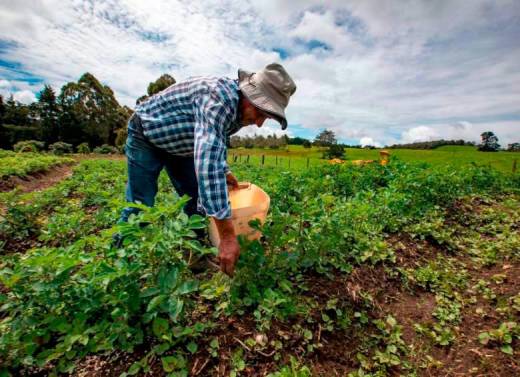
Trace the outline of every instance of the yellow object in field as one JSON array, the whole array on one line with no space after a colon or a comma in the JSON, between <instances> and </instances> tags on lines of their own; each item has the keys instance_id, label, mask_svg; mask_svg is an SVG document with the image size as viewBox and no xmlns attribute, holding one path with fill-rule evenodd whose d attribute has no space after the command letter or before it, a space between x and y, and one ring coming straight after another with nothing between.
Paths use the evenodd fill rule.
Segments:
<instances>
[{"instance_id":1,"label":"yellow object in field","mask_svg":"<svg viewBox=\"0 0 520 377\"><path fill-rule=\"evenodd\" d=\"M354 165L360 166L375 162L374 160L353 160L350 162Z\"/></svg>"},{"instance_id":2,"label":"yellow object in field","mask_svg":"<svg viewBox=\"0 0 520 377\"><path fill-rule=\"evenodd\" d=\"M238 189L229 191L229 198L231 205L231 217L236 235L243 235L252 240L257 239L261 237L261 233L253 229L249 225L249 221L257 219L263 224L267 215L270 203L270 198L268 194L263 191L260 187L248 182L240 182ZM213 218L210 218L209 231L210 240L214 246L218 247L220 240L219 233Z\"/></svg>"},{"instance_id":3,"label":"yellow object in field","mask_svg":"<svg viewBox=\"0 0 520 377\"><path fill-rule=\"evenodd\" d=\"M390 159L390 152L386 150L381 150L380 153L380 159L381 157L380 164L383 166L387 165Z\"/></svg>"},{"instance_id":4,"label":"yellow object in field","mask_svg":"<svg viewBox=\"0 0 520 377\"><path fill-rule=\"evenodd\" d=\"M345 162L346 161L336 158L329 160L328 163L333 165L337 164L341 164Z\"/></svg>"}]
</instances>

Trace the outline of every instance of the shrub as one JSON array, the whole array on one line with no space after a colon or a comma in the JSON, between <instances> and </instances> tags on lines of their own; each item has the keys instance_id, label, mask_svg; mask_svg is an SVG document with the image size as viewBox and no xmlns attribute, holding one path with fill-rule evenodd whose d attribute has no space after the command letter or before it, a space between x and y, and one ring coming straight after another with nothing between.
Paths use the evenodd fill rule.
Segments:
<instances>
[{"instance_id":1,"label":"shrub","mask_svg":"<svg viewBox=\"0 0 520 377\"><path fill-rule=\"evenodd\" d=\"M91 151L89 146L88 143L85 142L80 144L77 147L77 151L78 153L89 154Z\"/></svg>"},{"instance_id":2,"label":"shrub","mask_svg":"<svg viewBox=\"0 0 520 377\"><path fill-rule=\"evenodd\" d=\"M40 141L32 140L24 140L26 141L21 141L16 143L13 147L14 151L17 152L38 152L44 149L44 143Z\"/></svg>"},{"instance_id":3,"label":"shrub","mask_svg":"<svg viewBox=\"0 0 520 377\"><path fill-rule=\"evenodd\" d=\"M105 154L118 154L119 152L119 151L116 147L108 145L109 144L103 144L102 146L98 147L96 147L93 151L94 153Z\"/></svg>"},{"instance_id":4,"label":"shrub","mask_svg":"<svg viewBox=\"0 0 520 377\"><path fill-rule=\"evenodd\" d=\"M311 148L312 145L310 141L308 140L304 140L303 144L302 144L304 148Z\"/></svg>"},{"instance_id":5,"label":"shrub","mask_svg":"<svg viewBox=\"0 0 520 377\"><path fill-rule=\"evenodd\" d=\"M333 144L329 146L329 147L323 154L323 158L328 159L332 159L337 158L344 159L345 157L344 148L340 145L336 144Z\"/></svg>"},{"instance_id":6,"label":"shrub","mask_svg":"<svg viewBox=\"0 0 520 377\"><path fill-rule=\"evenodd\" d=\"M49 146L49 151L56 155L62 155L66 153L72 153L73 151L73 146L70 144L63 142L56 142L50 145Z\"/></svg>"}]
</instances>

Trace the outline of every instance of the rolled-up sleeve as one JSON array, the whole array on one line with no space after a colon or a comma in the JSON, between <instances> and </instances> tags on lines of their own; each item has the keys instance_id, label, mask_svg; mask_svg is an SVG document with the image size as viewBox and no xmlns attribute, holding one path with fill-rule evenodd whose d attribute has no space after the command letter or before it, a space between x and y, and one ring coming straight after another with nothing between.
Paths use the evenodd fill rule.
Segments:
<instances>
[{"instance_id":1,"label":"rolled-up sleeve","mask_svg":"<svg viewBox=\"0 0 520 377\"><path fill-rule=\"evenodd\" d=\"M194 98L195 125L194 134L194 154L195 170L198 182L199 204L207 215L220 219L231 218L231 209L229 201L225 174L228 168L226 158L227 154L225 134L226 125L233 120L233 109L226 105L216 92L209 91Z\"/></svg>"}]
</instances>

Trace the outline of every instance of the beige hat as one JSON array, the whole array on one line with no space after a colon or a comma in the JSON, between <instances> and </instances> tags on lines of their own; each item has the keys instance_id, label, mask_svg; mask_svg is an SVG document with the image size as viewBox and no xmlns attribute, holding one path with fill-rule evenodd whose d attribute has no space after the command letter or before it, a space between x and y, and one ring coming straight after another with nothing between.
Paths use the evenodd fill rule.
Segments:
<instances>
[{"instance_id":1,"label":"beige hat","mask_svg":"<svg viewBox=\"0 0 520 377\"><path fill-rule=\"evenodd\" d=\"M274 117L281 125L284 131L287 127L287 122L284 109L288 106L290 96L295 92L297 86L281 64L275 63L271 63L262 70L255 73L245 71L241 69L238 70L239 82L239 88L248 100L256 107L266 112Z\"/></svg>"}]
</instances>

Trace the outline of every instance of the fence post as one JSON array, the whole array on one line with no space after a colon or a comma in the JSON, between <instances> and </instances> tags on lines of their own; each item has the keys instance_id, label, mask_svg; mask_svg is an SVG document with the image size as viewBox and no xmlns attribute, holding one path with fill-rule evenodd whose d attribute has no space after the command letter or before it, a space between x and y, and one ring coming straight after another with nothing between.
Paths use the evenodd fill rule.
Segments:
<instances>
[{"instance_id":1,"label":"fence post","mask_svg":"<svg viewBox=\"0 0 520 377\"><path fill-rule=\"evenodd\" d=\"M288 164L289 169L291 164L291 160L289 157Z\"/></svg>"},{"instance_id":2,"label":"fence post","mask_svg":"<svg viewBox=\"0 0 520 377\"><path fill-rule=\"evenodd\" d=\"M276 166L278 163L278 156L276 156L275 163Z\"/></svg>"},{"instance_id":3,"label":"fence post","mask_svg":"<svg viewBox=\"0 0 520 377\"><path fill-rule=\"evenodd\" d=\"M264 165L265 159L265 155L262 155L262 165Z\"/></svg>"},{"instance_id":4,"label":"fence post","mask_svg":"<svg viewBox=\"0 0 520 377\"><path fill-rule=\"evenodd\" d=\"M249 164L250 159L250 155L248 153L246 162Z\"/></svg>"},{"instance_id":5,"label":"fence post","mask_svg":"<svg viewBox=\"0 0 520 377\"><path fill-rule=\"evenodd\" d=\"M517 160L516 158L513 162L512 172L515 173L516 173L517 164Z\"/></svg>"},{"instance_id":6,"label":"fence post","mask_svg":"<svg viewBox=\"0 0 520 377\"><path fill-rule=\"evenodd\" d=\"M307 158L307 163L306 167L309 168L309 163L310 161L309 160L311 159Z\"/></svg>"},{"instance_id":7,"label":"fence post","mask_svg":"<svg viewBox=\"0 0 520 377\"><path fill-rule=\"evenodd\" d=\"M233 157L233 162L235 162L236 164L238 156L234 154Z\"/></svg>"}]
</instances>

